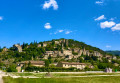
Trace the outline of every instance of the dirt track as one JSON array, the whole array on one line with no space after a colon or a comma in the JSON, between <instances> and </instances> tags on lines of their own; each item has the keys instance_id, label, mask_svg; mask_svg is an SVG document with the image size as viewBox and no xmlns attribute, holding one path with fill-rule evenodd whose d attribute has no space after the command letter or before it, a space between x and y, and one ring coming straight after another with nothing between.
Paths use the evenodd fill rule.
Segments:
<instances>
[{"instance_id":1,"label":"dirt track","mask_svg":"<svg viewBox=\"0 0 120 83\"><path fill-rule=\"evenodd\" d=\"M2 77L5 76L5 72L0 71L0 83L3 83L3 81Z\"/></svg>"}]
</instances>

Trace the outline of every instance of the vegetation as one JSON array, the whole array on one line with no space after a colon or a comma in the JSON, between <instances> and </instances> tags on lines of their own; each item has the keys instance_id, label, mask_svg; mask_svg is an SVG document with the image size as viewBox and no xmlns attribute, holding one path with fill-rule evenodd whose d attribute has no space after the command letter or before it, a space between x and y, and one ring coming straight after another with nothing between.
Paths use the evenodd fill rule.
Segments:
<instances>
[{"instance_id":1,"label":"vegetation","mask_svg":"<svg viewBox=\"0 0 120 83\"><path fill-rule=\"evenodd\" d=\"M11 65L7 68L7 72L17 72L16 65Z\"/></svg>"},{"instance_id":2,"label":"vegetation","mask_svg":"<svg viewBox=\"0 0 120 83\"><path fill-rule=\"evenodd\" d=\"M84 77L78 78L35 78L37 79L33 78L35 79L27 78L18 78L14 79L9 77L3 77L4 83L89 83L87 82L92 83L119 83L120 81L119 77L120 78L119 76L114 76L116 77L110 76L112 77L108 76L110 77L88 77L82 78Z\"/></svg>"},{"instance_id":3,"label":"vegetation","mask_svg":"<svg viewBox=\"0 0 120 83\"><path fill-rule=\"evenodd\" d=\"M77 68L66 68L52 67L40 67L30 66L32 67L28 67L24 70L31 72L36 71L45 72L49 72L47 71L52 72L69 72L80 71L80 70L75 69Z\"/></svg>"},{"instance_id":4,"label":"vegetation","mask_svg":"<svg viewBox=\"0 0 120 83\"><path fill-rule=\"evenodd\" d=\"M105 58L105 56L107 53L100 49L95 47L93 47L84 43L85 42L80 42L72 39L68 39L68 41L69 43L67 44L66 40L65 43L55 44L55 41L59 41L64 39L55 39L51 41L37 42L36 41L29 43L31 44L25 43L24 43L20 46L22 46L22 51L24 52L19 52L13 47L11 47L8 49L9 50L4 52L3 49L6 47L2 48L0 46L0 67L1 69L4 65L4 68L7 68L7 71L10 72L14 71L15 73L16 69L15 71L16 66L12 66L14 65L18 62L24 61L37 60L45 61L45 67L40 69L41 68L33 67L32 67L31 63L27 64L29 66L24 66L24 69L26 69L26 71L33 71L33 69L43 71L71 71L68 69L56 68L52 66L51 68L50 64L52 63L56 63L61 61L72 62L88 63L93 65L94 67L94 69L91 69L88 67L85 68L86 72L88 70L102 70L108 67L115 69L120 70L120 68L118 65L117 68L114 64L116 63L120 65L120 61L118 59L120 59L120 57L118 57L117 56L117 60L111 59L111 63L109 60L110 59ZM46 51L56 51L63 52L63 47L64 45L64 49L68 50L69 49L79 48L84 50L85 49L92 53L95 51L96 51L102 54L102 58L100 60L100 57L94 56L90 55L92 56L83 55L77 58L78 59L74 58L70 60L66 60L57 55L56 59L55 57L53 57L49 56L47 61L44 58ZM78 53L73 51L72 52L72 53L74 56L78 55ZM45 47L42 45L45 43L47 43L47 46ZM39 46L38 48L38 44L41 44L40 48ZM76 71L76 68L75 70L72 70L73 71ZM113 57L112 54L111 57ZM77 70L77 71L81 71L79 70ZM7 65L6 63L7 61ZM29 68L31 69L28 69ZM54 70L51 70L52 69Z\"/></svg>"},{"instance_id":5,"label":"vegetation","mask_svg":"<svg viewBox=\"0 0 120 83\"><path fill-rule=\"evenodd\" d=\"M88 76L101 75L120 75L120 73L52 73L54 72L51 73L52 77L56 77L57 79L57 77L66 76L64 77L69 76ZM33 76L42 78L46 76L44 75L47 73L18 73L16 72L12 73L14 72L10 73L12 72L8 73L16 76Z\"/></svg>"}]
</instances>

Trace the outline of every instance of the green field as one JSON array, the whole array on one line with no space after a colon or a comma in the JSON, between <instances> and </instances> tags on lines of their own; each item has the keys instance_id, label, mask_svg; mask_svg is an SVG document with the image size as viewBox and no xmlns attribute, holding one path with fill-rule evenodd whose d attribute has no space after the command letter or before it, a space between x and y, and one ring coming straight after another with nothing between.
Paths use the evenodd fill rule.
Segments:
<instances>
[{"instance_id":1,"label":"green field","mask_svg":"<svg viewBox=\"0 0 120 83\"><path fill-rule=\"evenodd\" d=\"M113 76L109 77L86 77L82 78L84 77L80 78L35 78L37 79L29 78L15 78L15 79L8 77L3 77L4 83L120 83L120 76L111 77Z\"/></svg>"},{"instance_id":2,"label":"green field","mask_svg":"<svg viewBox=\"0 0 120 83\"><path fill-rule=\"evenodd\" d=\"M63 76L61 77L66 76L64 77L69 76L87 76L100 75L120 75L120 73L79 73L77 74L78 73L74 74L65 73L67 74L63 73L51 73L51 76L55 78L55 77L59 77ZM43 78L45 75L45 73L9 73L15 76L33 76Z\"/></svg>"}]
</instances>

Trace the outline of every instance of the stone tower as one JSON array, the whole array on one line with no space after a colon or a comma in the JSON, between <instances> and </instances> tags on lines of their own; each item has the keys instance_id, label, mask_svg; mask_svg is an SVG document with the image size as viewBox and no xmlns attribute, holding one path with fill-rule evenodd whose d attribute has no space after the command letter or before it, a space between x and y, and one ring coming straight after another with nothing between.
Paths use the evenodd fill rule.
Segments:
<instances>
[{"instance_id":1,"label":"stone tower","mask_svg":"<svg viewBox=\"0 0 120 83\"><path fill-rule=\"evenodd\" d=\"M66 39L65 42L66 46L68 46L68 39Z\"/></svg>"},{"instance_id":2,"label":"stone tower","mask_svg":"<svg viewBox=\"0 0 120 83\"><path fill-rule=\"evenodd\" d=\"M86 55L86 51L84 47L83 51L83 55Z\"/></svg>"}]
</instances>

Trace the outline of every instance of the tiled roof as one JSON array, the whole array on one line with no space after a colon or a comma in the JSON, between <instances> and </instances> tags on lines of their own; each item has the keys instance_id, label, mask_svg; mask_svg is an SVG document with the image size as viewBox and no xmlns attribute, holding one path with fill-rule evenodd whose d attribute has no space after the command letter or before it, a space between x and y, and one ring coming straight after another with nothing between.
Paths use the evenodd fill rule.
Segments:
<instances>
[{"instance_id":1,"label":"tiled roof","mask_svg":"<svg viewBox=\"0 0 120 83\"><path fill-rule=\"evenodd\" d=\"M19 63L23 64L27 63L28 64L30 62L32 63L30 64L39 65L44 65L45 64L44 61L24 61L23 61Z\"/></svg>"},{"instance_id":2,"label":"tiled roof","mask_svg":"<svg viewBox=\"0 0 120 83\"><path fill-rule=\"evenodd\" d=\"M86 65L88 64L84 63L73 62L69 63L71 62L60 62L63 64L75 65Z\"/></svg>"}]
</instances>

